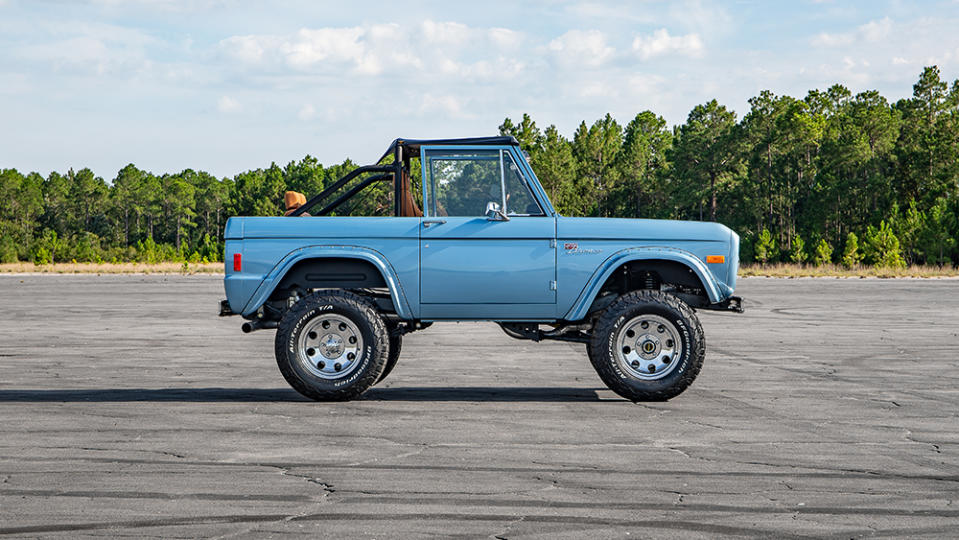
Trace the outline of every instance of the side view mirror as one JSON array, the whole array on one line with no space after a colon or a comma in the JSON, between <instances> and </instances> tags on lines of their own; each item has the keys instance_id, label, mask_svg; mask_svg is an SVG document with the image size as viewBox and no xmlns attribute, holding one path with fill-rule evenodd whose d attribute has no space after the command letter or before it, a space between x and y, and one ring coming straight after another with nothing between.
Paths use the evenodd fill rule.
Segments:
<instances>
[{"instance_id":1,"label":"side view mirror","mask_svg":"<svg viewBox=\"0 0 959 540\"><path fill-rule=\"evenodd\" d=\"M500 204L496 202L490 201L487 205L485 214L488 220L493 221L509 221L510 218L501 210Z\"/></svg>"}]
</instances>

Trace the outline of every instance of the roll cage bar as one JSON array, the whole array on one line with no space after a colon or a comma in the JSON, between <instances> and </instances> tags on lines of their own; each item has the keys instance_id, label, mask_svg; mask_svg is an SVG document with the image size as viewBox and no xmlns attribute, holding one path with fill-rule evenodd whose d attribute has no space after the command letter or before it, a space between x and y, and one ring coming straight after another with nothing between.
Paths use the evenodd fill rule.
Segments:
<instances>
[{"instance_id":1,"label":"roll cage bar","mask_svg":"<svg viewBox=\"0 0 959 540\"><path fill-rule=\"evenodd\" d=\"M316 215L320 216L328 214L372 184L380 181L393 180L394 186L394 216L401 216L403 189L402 175L404 168L408 168L409 158L418 157L421 145L483 145L498 146L509 145L518 146L518 142L513 136L496 136L492 137L450 139L395 139L377 163L381 162L392 154L394 158L393 164L383 165L369 165L358 167L338 180L291 213L290 216L300 216L361 175L369 173L382 173L376 176L368 177L339 197L322 208Z\"/></svg>"}]
</instances>

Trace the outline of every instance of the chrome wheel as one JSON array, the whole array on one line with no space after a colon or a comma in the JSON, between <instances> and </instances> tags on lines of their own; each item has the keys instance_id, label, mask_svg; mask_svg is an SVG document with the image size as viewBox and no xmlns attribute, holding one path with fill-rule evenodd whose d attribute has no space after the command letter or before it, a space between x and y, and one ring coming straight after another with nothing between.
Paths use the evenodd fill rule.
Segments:
<instances>
[{"instance_id":1,"label":"chrome wheel","mask_svg":"<svg viewBox=\"0 0 959 540\"><path fill-rule=\"evenodd\" d=\"M622 326L615 340L616 348L614 352L616 360L622 369L635 378L646 380L655 380L664 377L674 370L679 363L683 352L683 347L679 332L674 324L659 315L638 315Z\"/></svg>"},{"instance_id":2,"label":"chrome wheel","mask_svg":"<svg viewBox=\"0 0 959 540\"><path fill-rule=\"evenodd\" d=\"M318 377L326 379L337 379L347 376L359 365L363 348L362 334L356 324L346 317L336 314L323 314L310 321L298 337L297 358L305 370Z\"/></svg>"}]
</instances>

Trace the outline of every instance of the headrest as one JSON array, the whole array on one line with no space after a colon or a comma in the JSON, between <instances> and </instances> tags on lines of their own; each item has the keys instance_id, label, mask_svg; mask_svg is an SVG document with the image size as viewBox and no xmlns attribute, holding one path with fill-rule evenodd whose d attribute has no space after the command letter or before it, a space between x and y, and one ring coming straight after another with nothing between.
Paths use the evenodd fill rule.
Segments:
<instances>
[{"instance_id":1,"label":"headrest","mask_svg":"<svg viewBox=\"0 0 959 540\"><path fill-rule=\"evenodd\" d=\"M306 197L301 193L293 191L286 191L284 196L286 209L288 210L294 210L306 203Z\"/></svg>"}]
</instances>

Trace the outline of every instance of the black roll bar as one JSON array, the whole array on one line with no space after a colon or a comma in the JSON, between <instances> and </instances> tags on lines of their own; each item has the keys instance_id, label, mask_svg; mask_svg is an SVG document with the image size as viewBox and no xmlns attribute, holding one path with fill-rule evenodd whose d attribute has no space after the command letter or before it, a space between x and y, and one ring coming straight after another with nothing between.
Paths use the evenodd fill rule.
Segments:
<instances>
[{"instance_id":1,"label":"black roll bar","mask_svg":"<svg viewBox=\"0 0 959 540\"><path fill-rule=\"evenodd\" d=\"M317 216L323 216L327 214L338 207L346 201L354 196L362 190L375 182L392 179L393 175L391 174L384 174L376 176L370 177L364 180L336 199L317 213Z\"/></svg>"},{"instance_id":2,"label":"black roll bar","mask_svg":"<svg viewBox=\"0 0 959 540\"><path fill-rule=\"evenodd\" d=\"M395 180L394 185L394 216L398 217L401 216L402 210L402 199L404 194L402 192L402 172L403 174L402 150L403 146L397 141L395 149L393 166L394 170L394 176Z\"/></svg>"},{"instance_id":3,"label":"black roll bar","mask_svg":"<svg viewBox=\"0 0 959 540\"><path fill-rule=\"evenodd\" d=\"M351 180L364 173L390 173L397 174L398 169L393 165L368 165L359 167L355 169L324 190L319 194L313 197L304 204L291 213L290 216L299 216L337 190L341 188Z\"/></svg>"}]
</instances>

